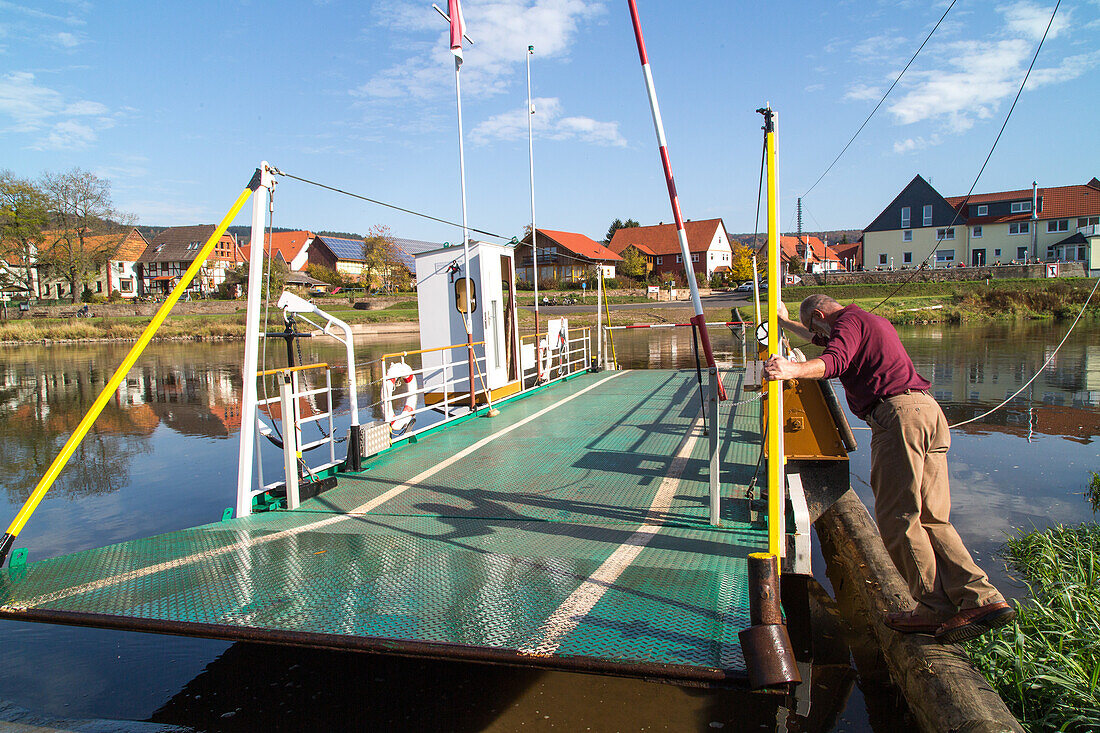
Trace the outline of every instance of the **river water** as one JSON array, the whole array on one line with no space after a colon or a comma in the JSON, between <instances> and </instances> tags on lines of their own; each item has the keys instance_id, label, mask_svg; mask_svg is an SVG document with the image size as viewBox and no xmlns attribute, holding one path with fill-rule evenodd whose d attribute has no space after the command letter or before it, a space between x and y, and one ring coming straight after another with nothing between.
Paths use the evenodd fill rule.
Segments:
<instances>
[{"instance_id":1,"label":"river water","mask_svg":"<svg viewBox=\"0 0 1100 733\"><path fill-rule=\"evenodd\" d=\"M775 730L777 716L789 730L881 731L905 725L904 705L873 669L835 670L814 681L821 689L806 720L745 693L695 690L629 680L435 662L0 621L0 722L5 702L47 717L150 721L202 730L715 730ZM234 501L242 344L158 344L149 348L17 541L37 559L214 521ZM1083 521L1091 516L1082 494L1093 470L1100 470L1100 340L1096 326L1082 325L1029 387L1005 409L954 431L950 459L954 522L976 558L1006 595L1022 596L995 554L1008 531ZM127 351L125 344L6 347L0 355L0 522L12 517ZM900 328L903 340L952 423L978 415L1021 387L1046 361L1064 334L1065 324L1027 323L959 327L929 326ZM615 342L619 362L628 368L693 367L690 334L640 330L621 333ZM358 346L357 361L370 363L385 352L417 348L412 335ZM852 484L870 507L867 446L851 455ZM342 362L341 350L307 342L303 359ZM720 358L740 355L727 333L712 333ZM347 412L346 383L335 373L336 407ZM264 468L281 472L279 456L270 450ZM870 435L850 416L858 440L865 444ZM147 730L138 723L122 722L117 730ZM374 403L377 395L360 395L360 404Z\"/></svg>"}]
</instances>

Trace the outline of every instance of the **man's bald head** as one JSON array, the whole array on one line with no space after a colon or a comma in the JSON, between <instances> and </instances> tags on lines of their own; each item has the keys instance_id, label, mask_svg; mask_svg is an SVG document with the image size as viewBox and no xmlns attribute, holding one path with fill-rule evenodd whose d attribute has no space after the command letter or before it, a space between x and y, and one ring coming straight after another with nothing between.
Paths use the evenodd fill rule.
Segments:
<instances>
[{"instance_id":1,"label":"man's bald head","mask_svg":"<svg viewBox=\"0 0 1100 733\"><path fill-rule=\"evenodd\" d=\"M818 310L826 319L830 314L843 309L842 305L832 297L822 294L813 294L804 299L801 303L800 308L800 321L809 328L813 312Z\"/></svg>"}]
</instances>

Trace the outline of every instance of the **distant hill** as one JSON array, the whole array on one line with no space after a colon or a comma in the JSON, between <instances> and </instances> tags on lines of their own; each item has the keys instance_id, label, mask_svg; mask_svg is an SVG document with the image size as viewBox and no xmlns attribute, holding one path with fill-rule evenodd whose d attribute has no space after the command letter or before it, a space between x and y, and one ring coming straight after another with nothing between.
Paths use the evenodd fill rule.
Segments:
<instances>
[{"instance_id":1,"label":"distant hill","mask_svg":"<svg viewBox=\"0 0 1100 733\"><path fill-rule=\"evenodd\" d=\"M815 236L831 246L838 243L851 242L857 242L862 236L862 230L851 230L804 231L803 236ZM747 247L752 247L754 235L750 233L746 234L736 234L730 233L731 240L739 242ZM767 238L766 232L762 232L756 235L756 247L758 248L766 244ZM796 232L784 232L783 236L796 236Z\"/></svg>"},{"instance_id":2,"label":"distant hill","mask_svg":"<svg viewBox=\"0 0 1100 733\"><path fill-rule=\"evenodd\" d=\"M227 232L235 236L241 245L246 245L250 242L251 234L251 225L232 225L227 228ZM170 227L146 225L135 227L148 241L152 241L157 235ZM320 235L354 239L363 239L363 235L349 232L319 231L313 233ZM271 231L278 232L301 231L297 228L272 227Z\"/></svg>"}]
</instances>

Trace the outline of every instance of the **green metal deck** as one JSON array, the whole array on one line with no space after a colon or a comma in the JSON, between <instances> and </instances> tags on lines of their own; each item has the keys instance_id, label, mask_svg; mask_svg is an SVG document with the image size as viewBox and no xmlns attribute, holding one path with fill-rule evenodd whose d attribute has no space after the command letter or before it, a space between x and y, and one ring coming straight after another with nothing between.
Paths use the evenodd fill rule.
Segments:
<instances>
[{"instance_id":1,"label":"green metal deck","mask_svg":"<svg viewBox=\"0 0 1100 733\"><path fill-rule=\"evenodd\" d=\"M22 568L0 571L0 617L28 620L592 671L690 681L721 681L746 675L737 633L748 626L746 555L767 548L765 527L751 522L744 488L755 469L759 448L759 401L722 410L722 525L708 525L708 440L703 433L694 371L630 371L583 375L512 400L493 418L473 418L424 434L369 461L360 474L339 473L337 486L291 511L268 512L31 563ZM727 388L741 396L737 376L726 374Z\"/></svg>"}]
</instances>

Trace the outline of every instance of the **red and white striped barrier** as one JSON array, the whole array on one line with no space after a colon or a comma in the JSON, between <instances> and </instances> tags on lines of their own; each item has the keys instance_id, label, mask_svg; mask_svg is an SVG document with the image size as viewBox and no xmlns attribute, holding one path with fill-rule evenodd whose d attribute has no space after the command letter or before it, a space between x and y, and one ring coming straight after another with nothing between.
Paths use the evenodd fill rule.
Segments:
<instances>
[{"instance_id":1,"label":"red and white striped barrier","mask_svg":"<svg viewBox=\"0 0 1100 733\"><path fill-rule=\"evenodd\" d=\"M652 114L663 168L675 222L687 282L690 289L692 301L696 315L691 319L691 323L699 326L699 334L703 352L709 367L717 369L707 331L702 326L704 322L703 308L693 270L690 264L691 258L668 153L666 139L646 50L635 0L629 0L629 6L638 49ZM717 386L720 401L727 399L722 381L718 379Z\"/></svg>"},{"instance_id":2,"label":"red and white striped barrier","mask_svg":"<svg viewBox=\"0 0 1100 733\"><path fill-rule=\"evenodd\" d=\"M639 324L615 326L605 326L606 330L621 330L636 329L659 328L690 327L696 324L690 322L686 323L669 323L647 324ZM708 326L746 326L753 325L748 322L738 321L732 321L728 322L705 322L701 325Z\"/></svg>"}]
</instances>

